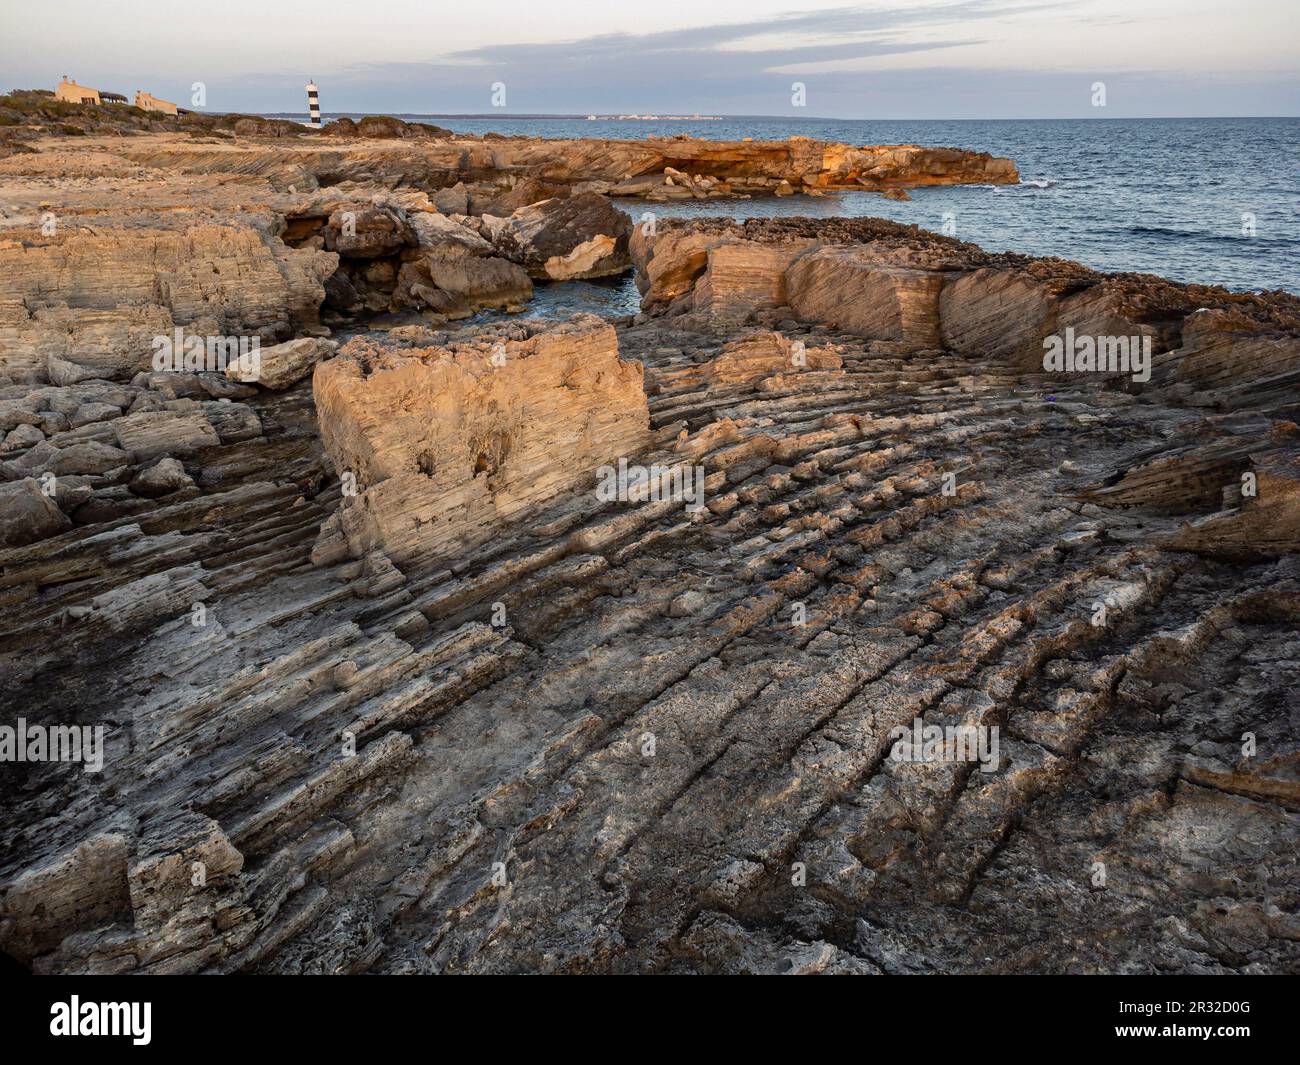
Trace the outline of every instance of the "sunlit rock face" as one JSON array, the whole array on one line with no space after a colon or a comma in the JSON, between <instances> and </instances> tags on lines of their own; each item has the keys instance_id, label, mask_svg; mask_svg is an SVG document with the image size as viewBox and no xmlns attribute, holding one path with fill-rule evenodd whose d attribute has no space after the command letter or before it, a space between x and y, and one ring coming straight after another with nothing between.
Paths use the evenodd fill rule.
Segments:
<instances>
[{"instance_id":1,"label":"sunlit rock face","mask_svg":"<svg viewBox=\"0 0 1300 1065\"><path fill-rule=\"evenodd\" d=\"M354 474L359 496L345 503L323 534L318 552L326 558L343 545L355 556L380 548L398 565L421 567L483 542L506 524L564 492L594 486L597 467L640 450L648 438L648 418L641 365L620 360L614 328L589 315L564 324L524 323L433 346L386 349L357 340L316 370L314 391L323 442L336 471Z\"/></svg>"},{"instance_id":2,"label":"sunlit rock face","mask_svg":"<svg viewBox=\"0 0 1300 1065\"><path fill-rule=\"evenodd\" d=\"M542 201L519 209L492 227L493 239L499 254L523 266L531 276L553 280L603 276L623 272L630 265L627 246L632 225L629 216L616 208L608 198L595 192L586 192Z\"/></svg>"},{"instance_id":3,"label":"sunlit rock face","mask_svg":"<svg viewBox=\"0 0 1300 1065\"><path fill-rule=\"evenodd\" d=\"M30 241L0 246L0 373L31 378L43 372L48 357L69 358L97 370L101 377L127 376L150 367L153 337L170 335L177 325L194 334L255 335L265 339L282 338L317 324L325 279L335 271L339 257L328 251L287 248L275 234L269 215L232 224L185 224L185 218L150 220L156 224L117 228L78 229L52 238L25 231Z\"/></svg>"}]
</instances>

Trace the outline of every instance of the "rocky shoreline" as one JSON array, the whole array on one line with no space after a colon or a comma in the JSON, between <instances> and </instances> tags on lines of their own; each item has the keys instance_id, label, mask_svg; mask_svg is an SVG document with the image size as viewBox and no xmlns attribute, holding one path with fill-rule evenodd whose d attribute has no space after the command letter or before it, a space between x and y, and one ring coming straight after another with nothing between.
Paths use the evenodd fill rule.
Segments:
<instances>
[{"instance_id":1,"label":"rocky shoreline","mask_svg":"<svg viewBox=\"0 0 1300 1065\"><path fill-rule=\"evenodd\" d=\"M46 762L0 762L0 951L32 972L1285 972L1299 965L1294 849L1300 761L1294 726L1300 584L1300 298L1098 273L1071 261L997 253L882 219L631 219L608 195L658 199L1016 179L1014 164L969 153L792 142L574 141L448 137L399 125L276 141L251 132L34 139L0 162L0 669L5 725L104 727L103 770ZM533 285L633 270L643 300L636 317L474 324L480 308L525 309ZM892 736L912 723L999 731L996 765L895 759ZM1046 370L1046 345L1059 336L1132 340L1145 365ZM157 369L157 338L256 338L256 356L215 371L202 359ZM631 468L701 488L697 507L642 482L599 493L603 472Z\"/></svg>"}]
</instances>

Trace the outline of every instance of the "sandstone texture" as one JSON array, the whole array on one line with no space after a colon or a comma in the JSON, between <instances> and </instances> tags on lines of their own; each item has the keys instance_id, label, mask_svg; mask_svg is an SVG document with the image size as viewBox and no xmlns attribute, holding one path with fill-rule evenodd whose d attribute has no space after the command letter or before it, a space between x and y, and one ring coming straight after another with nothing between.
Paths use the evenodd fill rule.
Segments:
<instances>
[{"instance_id":1,"label":"sandstone texture","mask_svg":"<svg viewBox=\"0 0 1300 1065\"><path fill-rule=\"evenodd\" d=\"M337 343L326 339L307 337L263 348L229 364L225 369L226 377L234 382L258 384L266 388L281 390L310 375L320 361L332 355L338 347Z\"/></svg>"},{"instance_id":2,"label":"sandstone texture","mask_svg":"<svg viewBox=\"0 0 1300 1065\"><path fill-rule=\"evenodd\" d=\"M984 250L880 220L697 220L626 230L600 197L647 173L696 192L709 180L917 181L973 174L971 157L793 143L571 142L454 138L389 122L313 135L186 142L160 134L86 140L76 154L43 140L0 161L9 321L0 351L0 724L104 727L103 766L0 760L0 953L34 973L873 973L1072 972L1289 973L1300 971L1297 862L1300 569L1300 299L1284 292L1243 294ZM599 270L598 237L625 238L644 301L635 318L452 321L550 274L552 260ZM174 330L257 334L284 387L210 368L155 369L149 339ZM1066 328L1151 338L1151 375L1045 372L1042 340ZM896 758L895 730L919 723L997 734L989 761ZM700 477L701 502L599 493L600 469L621 463ZM58 200L56 233L40 236L41 204ZM114 297L101 255L124 273Z\"/></svg>"},{"instance_id":3,"label":"sandstone texture","mask_svg":"<svg viewBox=\"0 0 1300 1065\"><path fill-rule=\"evenodd\" d=\"M1214 286L1175 284L1150 275L1100 273L1066 260L988 253L976 246L883 219L707 218L660 220L653 231L637 226L630 243L644 310L708 318L718 323L784 307L800 322L828 325L867 339L891 342L910 352L942 349L1009 358L1026 370L1042 369L1043 340L1068 328L1079 334L1149 337L1155 354L1178 351L1176 379L1191 385L1287 380L1297 365L1298 302L1290 295L1235 294Z\"/></svg>"},{"instance_id":4,"label":"sandstone texture","mask_svg":"<svg viewBox=\"0 0 1300 1065\"><path fill-rule=\"evenodd\" d=\"M319 560L381 552L404 570L452 560L568 490L593 487L598 467L642 450L648 440L649 423L640 364L619 361L615 328L592 315L552 329L531 322L480 337L449 338L433 347L377 346L357 340L318 368L312 385L326 453L336 472L353 474L357 489L324 528L315 554Z\"/></svg>"},{"instance_id":5,"label":"sandstone texture","mask_svg":"<svg viewBox=\"0 0 1300 1065\"><path fill-rule=\"evenodd\" d=\"M632 221L606 197L594 192L584 192L561 198L549 199L517 210L493 230L494 246L505 257L524 266L531 275L557 280L621 273L630 265L627 246Z\"/></svg>"},{"instance_id":6,"label":"sandstone texture","mask_svg":"<svg viewBox=\"0 0 1300 1065\"><path fill-rule=\"evenodd\" d=\"M268 346L362 314L419 313L444 322L487 309L520 310L533 295L532 280L559 281L616 274L629 268L630 218L607 197L712 198L833 189L1019 180L1011 161L950 149L834 145L798 138L777 142L539 140L534 138L458 137L433 127L381 119L336 123L323 135L240 116L185 118L212 136L149 132L158 122L87 109L84 137L51 137L44 126L4 127L24 152L0 155L0 188L8 205L0 222L0 373L43 380L48 366L70 362L107 379L124 379L150 366L153 339L180 329L197 336L257 337ZM120 127L109 137L99 131L115 115Z\"/></svg>"},{"instance_id":7,"label":"sandstone texture","mask_svg":"<svg viewBox=\"0 0 1300 1065\"><path fill-rule=\"evenodd\" d=\"M200 145L162 136L132 138L127 158L136 163L194 173L234 173L259 176L279 187L303 190L352 182L411 187L427 191L465 185L471 200L485 205L523 183L554 193L587 191L653 200L697 199L852 188L880 190L943 184L1010 184L1020 179L1012 160L951 148L931 148L912 145L858 147L794 137L781 141L712 141L680 137L637 140L543 139L524 137L474 137L453 134L438 138L348 139L306 136L269 143L252 139Z\"/></svg>"}]
</instances>

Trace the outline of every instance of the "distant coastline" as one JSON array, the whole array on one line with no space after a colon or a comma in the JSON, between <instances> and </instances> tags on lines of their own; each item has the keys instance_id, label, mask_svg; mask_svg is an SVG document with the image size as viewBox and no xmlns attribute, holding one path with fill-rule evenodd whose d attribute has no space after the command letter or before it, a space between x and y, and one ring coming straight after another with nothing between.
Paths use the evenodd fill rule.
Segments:
<instances>
[{"instance_id":1,"label":"distant coastline","mask_svg":"<svg viewBox=\"0 0 1300 1065\"><path fill-rule=\"evenodd\" d=\"M1293 159L1300 148L1300 118L1131 118L943 120L828 119L805 116L738 116L710 122L589 121L585 115L554 116L496 113L467 116L400 115L478 137L490 132L547 139L600 138L623 140L684 135L713 140L784 140L795 134L838 143L947 145L1014 159L1025 181L1019 186L930 188L914 191L912 201L887 200L872 193L847 193L821 199L750 204L747 212L884 217L940 232L947 219L958 237L992 250L1049 256L1068 246L1072 257L1095 269L1154 273L1180 281L1224 284L1235 290L1295 289L1300 270L1300 241L1294 235ZM672 205L672 212L719 213L717 203ZM1169 180L1169 175L1200 173L1209 175L1200 181ZM1243 235L1243 212L1253 217L1254 236ZM1129 164L1138 153L1145 161L1141 168ZM747 213L735 204L723 213Z\"/></svg>"},{"instance_id":2,"label":"distant coastline","mask_svg":"<svg viewBox=\"0 0 1300 1065\"><path fill-rule=\"evenodd\" d=\"M578 113L530 113L498 111L473 113L435 113L374 110L324 111L324 121L346 117L356 120L370 116L388 116L410 121L443 120L503 121L715 121L730 122L753 121L795 123L841 123L868 122L901 124L924 123L959 125L1023 124L1028 123L1053 124L1064 122L1087 124L1142 122L1151 123L1249 121L1267 122L1300 121L1300 115L1176 116L1137 116L1115 115L1014 118L898 118L868 115L855 118L809 115L777 115L755 114L720 115L625 115ZM302 119L306 109L293 110L238 112L254 114L270 119ZM223 113L215 109L208 109L209 114Z\"/></svg>"},{"instance_id":3,"label":"distant coastline","mask_svg":"<svg viewBox=\"0 0 1300 1065\"><path fill-rule=\"evenodd\" d=\"M487 113L443 114L408 112L396 112L346 111L342 112L326 112L322 114L326 121L344 117L358 119L372 115L387 115L405 120L453 119L474 120L625 121L724 121L751 118L781 116L743 116L652 114L563 114L538 113L534 114L493 112ZM302 111L282 111L278 112L255 112L263 117L292 119L301 117ZM810 116L808 121L819 121Z\"/></svg>"}]
</instances>

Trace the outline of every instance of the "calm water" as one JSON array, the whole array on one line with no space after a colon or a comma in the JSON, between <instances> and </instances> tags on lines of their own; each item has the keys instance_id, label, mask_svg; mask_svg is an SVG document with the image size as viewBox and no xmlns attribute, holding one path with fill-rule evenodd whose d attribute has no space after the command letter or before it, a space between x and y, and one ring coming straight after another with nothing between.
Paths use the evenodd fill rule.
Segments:
<instances>
[{"instance_id":1,"label":"calm water","mask_svg":"<svg viewBox=\"0 0 1300 1065\"><path fill-rule=\"evenodd\" d=\"M912 143L979 150L1014 159L1024 183L1013 187L976 186L918 189L907 202L890 201L869 193L743 201L693 201L683 204L623 204L635 217L646 208L661 214L728 214L738 218L778 214L880 216L940 231L947 211L953 215L957 236L988 249L1067 257L1101 270L1151 272L1180 281L1222 284L1234 290L1283 288L1300 292L1300 119L1219 119L967 121L859 121L770 118L659 122L504 117L424 119L460 132L519 134L557 138L578 136L641 139L649 135L687 134L712 139L781 139L795 134L859 144ZM578 295L541 289L535 311L547 313L552 302L571 302ZM627 297L605 313L635 309L635 290L622 286ZM1253 216L1254 235L1243 235L1243 215ZM605 286L595 286L597 297L609 294Z\"/></svg>"}]
</instances>

